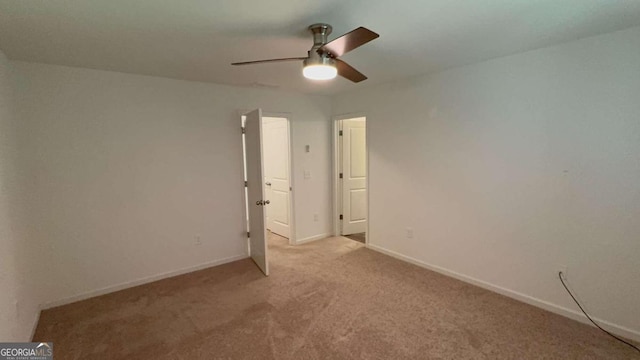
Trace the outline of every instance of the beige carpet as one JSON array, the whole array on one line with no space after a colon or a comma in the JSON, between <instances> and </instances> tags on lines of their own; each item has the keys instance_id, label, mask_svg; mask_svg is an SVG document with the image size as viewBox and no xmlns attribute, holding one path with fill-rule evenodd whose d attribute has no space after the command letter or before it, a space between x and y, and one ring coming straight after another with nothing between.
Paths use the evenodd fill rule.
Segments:
<instances>
[{"instance_id":1,"label":"beige carpet","mask_svg":"<svg viewBox=\"0 0 640 360\"><path fill-rule=\"evenodd\" d=\"M364 248L362 244L343 238L331 238L296 247L289 246L283 238L273 237L270 247L272 277L265 278L250 260L244 260L122 291L43 312L33 341L54 341L55 359L259 359L637 359L633 350L611 339L596 329L490 292L394 259Z\"/></svg>"}]
</instances>

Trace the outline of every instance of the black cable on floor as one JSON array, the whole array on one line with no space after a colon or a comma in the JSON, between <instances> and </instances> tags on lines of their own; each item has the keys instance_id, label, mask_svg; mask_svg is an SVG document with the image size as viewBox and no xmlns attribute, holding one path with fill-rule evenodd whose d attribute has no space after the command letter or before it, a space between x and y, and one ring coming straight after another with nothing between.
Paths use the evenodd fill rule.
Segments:
<instances>
[{"instance_id":1,"label":"black cable on floor","mask_svg":"<svg viewBox=\"0 0 640 360\"><path fill-rule=\"evenodd\" d=\"M578 306L584 315L598 328L610 336L627 345L631 347L636 351L640 352L640 348L620 338L599 326L586 312L583 308L569 289L565 283L562 276L562 271L558 272L561 283L574 301Z\"/></svg>"}]
</instances>

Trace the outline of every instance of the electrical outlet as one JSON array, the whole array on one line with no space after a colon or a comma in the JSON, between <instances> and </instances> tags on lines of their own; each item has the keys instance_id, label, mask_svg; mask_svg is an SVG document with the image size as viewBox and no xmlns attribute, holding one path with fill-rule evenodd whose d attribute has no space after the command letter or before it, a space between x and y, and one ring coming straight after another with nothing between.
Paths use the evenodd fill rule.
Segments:
<instances>
[{"instance_id":1,"label":"electrical outlet","mask_svg":"<svg viewBox=\"0 0 640 360\"><path fill-rule=\"evenodd\" d=\"M199 245L198 246L202 244L202 241L200 235L196 235L194 238L195 242L195 245Z\"/></svg>"},{"instance_id":2,"label":"electrical outlet","mask_svg":"<svg viewBox=\"0 0 640 360\"><path fill-rule=\"evenodd\" d=\"M406 227L406 236L409 240L410 239L414 237L414 232L413 228L408 227L407 229Z\"/></svg>"},{"instance_id":3,"label":"electrical outlet","mask_svg":"<svg viewBox=\"0 0 640 360\"><path fill-rule=\"evenodd\" d=\"M315 222L319 221L319 215L318 213L314 213L313 218L313 219Z\"/></svg>"},{"instance_id":4,"label":"electrical outlet","mask_svg":"<svg viewBox=\"0 0 640 360\"><path fill-rule=\"evenodd\" d=\"M558 268L558 272L562 273L562 278L565 280L567 280L568 276L568 269L566 265L560 265Z\"/></svg>"}]
</instances>

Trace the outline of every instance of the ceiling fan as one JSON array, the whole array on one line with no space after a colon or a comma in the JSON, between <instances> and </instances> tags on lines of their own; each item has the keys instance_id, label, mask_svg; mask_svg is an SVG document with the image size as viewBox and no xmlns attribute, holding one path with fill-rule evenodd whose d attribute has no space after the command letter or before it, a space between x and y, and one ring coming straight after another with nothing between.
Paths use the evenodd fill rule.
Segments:
<instances>
[{"instance_id":1,"label":"ceiling fan","mask_svg":"<svg viewBox=\"0 0 640 360\"><path fill-rule=\"evenodd\" d=\"M329 24L320 23L311 25L308 29L313 35L314 44L306 57L297 57L272 59L233 63L230 65L248 65L264 63L291 61L303 61L303 75L307 78L315 80L327 80L332 79L339 75L353 82L360 82L368 78L345 62L338 58L346 53L359 47L379 37L377 33L363 27L360 27L327 43L327 37L332 32L332 28Z\"/></svg>"}]
</instances>

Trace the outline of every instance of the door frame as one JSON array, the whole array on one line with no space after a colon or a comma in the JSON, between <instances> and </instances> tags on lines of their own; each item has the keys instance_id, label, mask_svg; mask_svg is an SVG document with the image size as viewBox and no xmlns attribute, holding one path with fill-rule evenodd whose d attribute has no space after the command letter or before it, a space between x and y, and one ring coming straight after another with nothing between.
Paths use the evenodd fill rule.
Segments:
<instances>
[{"instance_id":1,"label":"door frame","mask_svg":"<svg viewBox=\"0 0 640 360\"><path fill-rule=\"evenodd\" d=\"M289 206L289 220L290 224L289 245L296 245L295 208L295 178L293 170L294 168L292 120L292 113L269 111L262 110L262 117L272 117L285 118L287 121L287 128L289 144L289 159L288 163L289 169L289 176L290 192L288 208ZM248 208L248 200L246 190L243 183L243 191L244 195L243 208L243 222L245 222L245 233L247 230L249 225L247 220ZM239 118L241 126L242 126L245 114L253 110L248 109L241 109L237 111L237 118ZM246 173L243 165L243 180L246 180ZM243 162L244 160L244 146L243 144L242 152ZM264 183L262 185L264 189Z\"/></svg>"},{"instance_id":2,"label":"door frame","mask_svg":"<svg viewBox=\"0 0 640 360\"><path fill-rule=\"evenodd\" d=\"M342 207L342 184L340 180L339 175L341 168L341 153L339 133L340 127L340 121L355 118L365 118L365 130L366 148L365 152L366 162L366 196L367 220L365 236L365 246L369 246L370 236L370 177L369 154L369 122L366 113L358 112L356 113L351 113L336 115L332 117L333 134L332 138L333 142L333 228L333 236L341 236L341 221L339 218Z\"/></svg>"}]
</instances>

